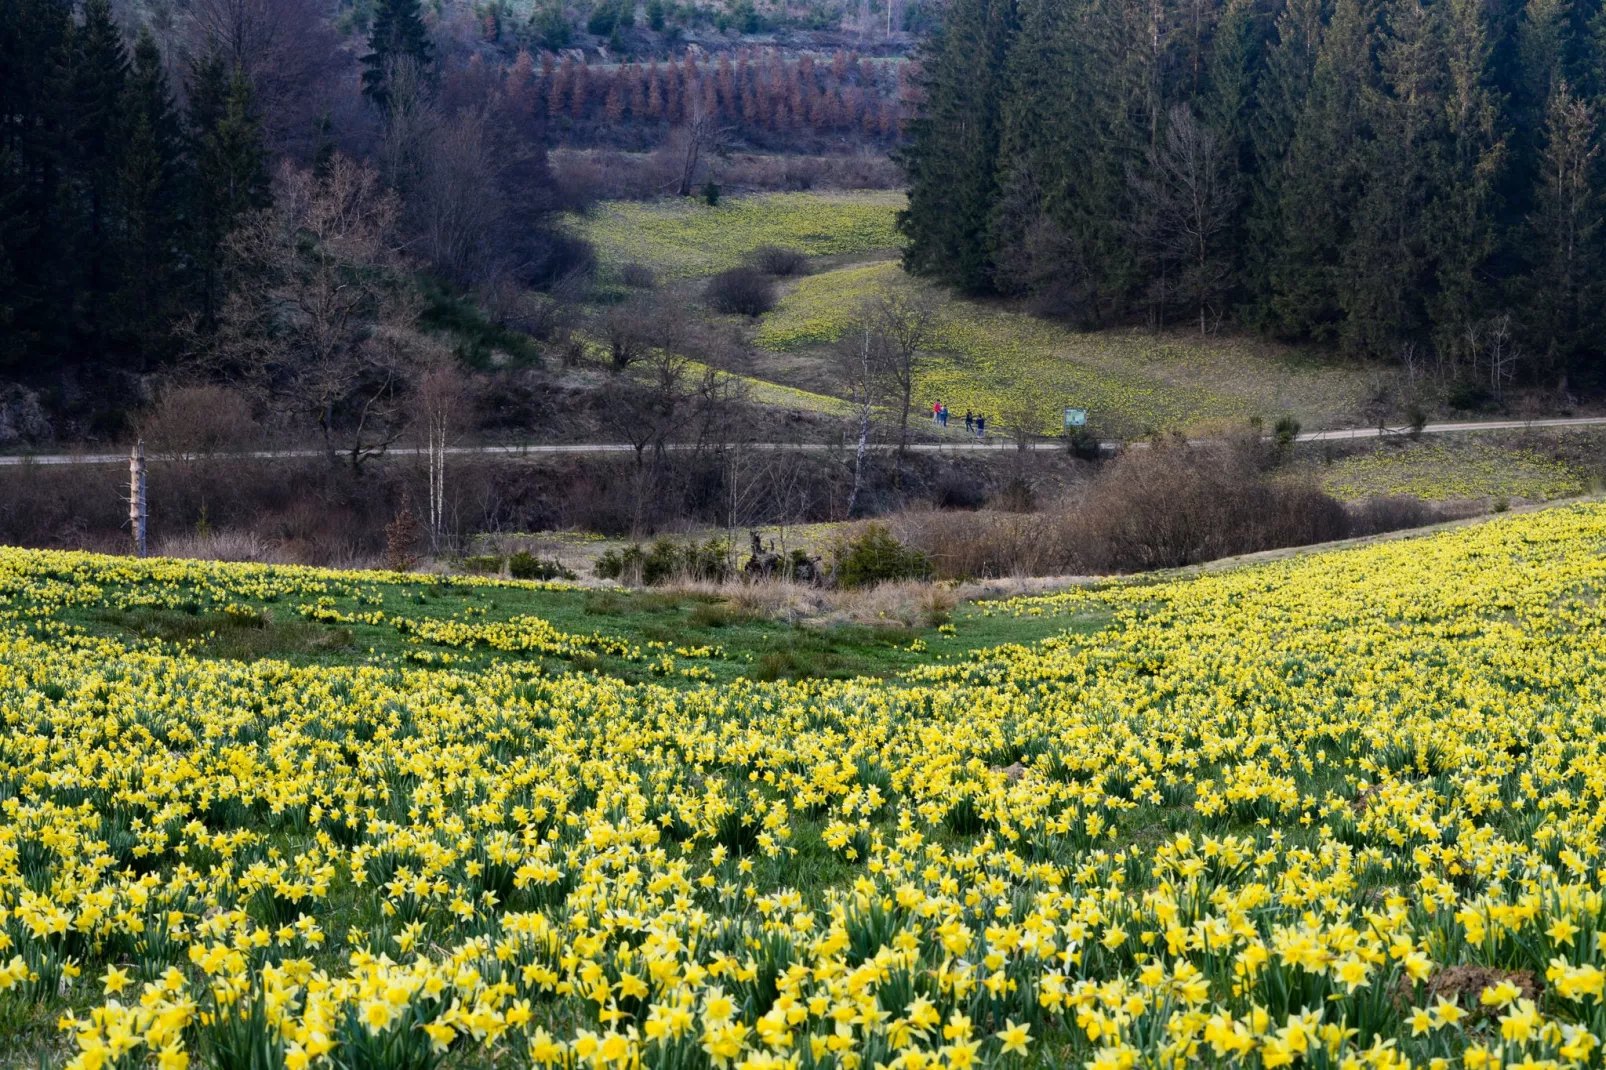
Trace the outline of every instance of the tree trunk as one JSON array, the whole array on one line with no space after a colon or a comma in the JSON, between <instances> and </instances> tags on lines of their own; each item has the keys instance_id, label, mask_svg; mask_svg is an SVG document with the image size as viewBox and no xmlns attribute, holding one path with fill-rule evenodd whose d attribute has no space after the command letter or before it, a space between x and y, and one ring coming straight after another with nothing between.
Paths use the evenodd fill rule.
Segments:
<instances>
[{"instance_id":1,"label":"tree trunk","mask_svg":"<svg viewBox=\"0 0 1606 1070\"><path fill-rule=\"evenodd\" d=\"M872 400L869 349L870 345L869 332L866 328L861 353L861 388L864 394L860 417L860 430L854 465L854 479L847 507L847 518L853 516L861 490L863 469L867 451L872 404Z\"/></svg>"}]
</instances>

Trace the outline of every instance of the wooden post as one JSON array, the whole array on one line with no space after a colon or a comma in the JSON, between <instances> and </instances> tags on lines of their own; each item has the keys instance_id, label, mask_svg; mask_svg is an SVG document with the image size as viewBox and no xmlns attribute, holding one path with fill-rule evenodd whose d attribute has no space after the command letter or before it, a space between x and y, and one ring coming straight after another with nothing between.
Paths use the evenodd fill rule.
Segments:
<instances>
[{"instance_id":1,"label":"wooden post","mask_svg":"<svg viewBox=\"0 0 1606 1070\"><path fill-rule=\"evenodd\" d=\"M143 442L140 438L133 447L130 458L130 522L135 555L143 559L147 554L147 512L145 456Z\"/></svg>"}]
</instances>

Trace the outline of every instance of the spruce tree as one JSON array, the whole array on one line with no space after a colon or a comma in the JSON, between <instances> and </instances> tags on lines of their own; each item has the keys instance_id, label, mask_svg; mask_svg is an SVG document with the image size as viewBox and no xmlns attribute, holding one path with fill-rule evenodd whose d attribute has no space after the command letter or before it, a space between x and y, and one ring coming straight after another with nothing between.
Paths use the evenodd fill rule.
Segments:
<instances>
[{"instance_id":1,"label":"spruce tree","mask_svg":"<svg viewBox=\"0 0 1606 1070\"><path fill-rule=\"evenodd\" d=\"M378 0L369 40L369 51L361 58L363 94L382 110L388 107L391 73L396 62L411 61L421 72L430 68L433 57L433 44L422 19L419 0Z\"/></svg>"},{"instance_id":2,"label":"spruce tree","mask_svg":"<svg viewBox=\"0 0 1606 1070\"><path fill-rule=\"evenodd\" d=\"M1528 219L1525 245L1532 265L1525 308L1529 338L1537 345L1538 374L1560 377L1564 385L1569 376L1585 373L1592 379L1601 376L1599 359L1601 240L1600 142L1596 116L1590 103L1572 94L1565 80L1556 85L1546 112L1532 212ZM1594 360L1585 360L1593 348Z\"/></svg>"},{"instance_id":3,"label":"spruce tree","mask_svg":"<svg viewBox=\"0 0 1606 1070\"><path fill-rule=\"evenodd\" d=\"M225 84L223 59L214 56L196 66L190 85L188 123L192 162L190 183L188 241L194 273L191 288L204 326L214 322L224 296L224 241L246 213L266 207L270 202L263 133L251 82L239 66Z\"/></svg>"},{"instance_id":4,"label":"spruce tree","mask_svg":"<svg viewBox=\"0 0 1606 1070\"><path fill-rule=\"evenodd\" d=\"M1332 19L1321 39L1305 106L1297 126L1280 195L1281 234L1271 272L1273 316L1281 332L1295 336L1336 339L1341 318L1339 264L1351 238L1354 211L1366 173L1362 151L1366 130L1365 98L1376 77L1372 56L1373 14L1364 0L1339 0Z\"/></svg>"},{"instance_id":5,"label":"spruce tree","mask_svg":"<svg viewBox=\"0 0 1606 1070\"><path fill-rule=\"evenodd\" d=\"M73 320L94 345L96 357L104 354L112 322L109 312L112 295L123 277L112 238L118 177L128 133L124 108L129 62L121 32L112 18L108 0L86 0L82 25L73 34L71 164L77 186L72 225L74 240L71 263L78 281Z\"/></svg>"},{"instance_id":6,"label":"spruce tree","mask_svg":"<svg viewBox=\"0 0 1606 1070\"><path fill-rule=\"evenodd\" d=\"M179 248L176 238L181 192L179 177L180 135L179 123L156 42L147 29L136 40L133 66L126 84L123 108L126 136L119 167L116 197L118 262L124 274L117 291L115 311L130 348L144 359L159 341L166 321L174 311L174 287Z\"/></svg>"},{"instance_id":7,"label":"spruce tree","mask_svg":"<svg viewBox=\"0 0 1606 1070\"><path fill-rule=\"evenodd\" d=\"M1291 167L1291 152L1310 87L1323 30L1322 0L1289 0L1275 22L1275 28L1256 87L1248 134L1252 158L1245 229L1243 286L1250 304L1248 314L1251 322L1263 329L1287 329L1276 322L1272 311L1273 275L1284 234L1283 198Z\"/></svg>"},{"instance_id":8,"label":"spruce tree","mask_svg":"<svg viewBox=\"0 0 1606 1070\"><path fill-rule=\"evenodd\" d=\"M1364 192L1355 206L1352 235L1342 254L1338 292L1344 316L1340 337L1347 351L1389 358L1406 346L1426 346L1429 334L1426 305L1434 281L1425 225L1435 178L1441 173L1444 60L1436 16L1418 0L1394 0L1383 12L1384 32L1378 49L1379 85L1366 89L1365 100L1369 138L1356 150L1365 161Z\"/></svg>"},{"instance_id":9,"label":"spruce tree","mask_svg":"<svg viewBox=\"0 0 1606 1070\"><path fill-rule=\"evenodd\" d=\"M909 209L899 216L899 225L909 239L904 258L911 271L940 278L970 293L986 293L994 287L989 222L997 197L1002 104L1007 56L1017 27L1016 0L955 0L941 29L933 35L923 53L927 102L923 115L913 124L910 141L901 158L909 180Z\"/></svg>"},{"instance_id":10,"label":"spruce tree","mask_svg":"<svg viewBox=\"0 0 1606 1070\"><path fill-rule=\"evenodd\" d=\"M1446 145L1442 154L1426 231L1435 268L1437 289L1428 300L1436 351L1452 362L1468 358L1469 331L1488 315L1497 300L1493 265L1502 248L1499 195L1507 160L1506 124L1491 72L1491 55L1482 0L1446 0L1445 27L1446 81L1444 103Z\"/></svg>"}]
</instances>

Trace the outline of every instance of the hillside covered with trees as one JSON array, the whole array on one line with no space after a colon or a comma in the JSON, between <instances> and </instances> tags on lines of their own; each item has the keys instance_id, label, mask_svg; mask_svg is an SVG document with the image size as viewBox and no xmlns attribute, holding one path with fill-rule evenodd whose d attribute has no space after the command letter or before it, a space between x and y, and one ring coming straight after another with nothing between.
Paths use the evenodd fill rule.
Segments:
<instances>
[{"instance_id":1,"label":"hillside covered with trees","mask_svg":"<svg viewBox=\"0 0 1606 1070\"><path fill-rule=\"evenodd\" d=\"M954 0L923 58L928 107L903 158L911 180L907 267L974 293L1027 295L1041 311L1091 326L1143 320L1157 326L1234 324L1288 340L1330 342L1348 354L1402 362L1412 376L1431 370L1477 393L1519 383L1593 392L1606 385L1601 214L1606 182L1599 127L1606 96L1606 16L1598 0Z\"/></svg>"}]
</instances>

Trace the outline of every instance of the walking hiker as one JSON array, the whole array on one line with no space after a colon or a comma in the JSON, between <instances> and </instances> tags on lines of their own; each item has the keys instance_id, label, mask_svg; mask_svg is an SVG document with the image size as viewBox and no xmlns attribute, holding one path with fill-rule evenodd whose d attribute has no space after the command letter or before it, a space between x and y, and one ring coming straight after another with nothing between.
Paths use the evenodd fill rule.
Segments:
<instances>
[{"instance_id":1,"label":"walking hiker","mask_svg":"<svg viewBox=\"0 0 1606 1070\"><path fill-rule=\"evenodd\" d=\"M941 401L935 401L932 406L932 420L934 426L939 426L941 421Z\"/></svg>"},{"instance_id":2,"label":"walking hiker","mask_svg":"<svg viewBox=\"0 0 1606 1070\"><path fill-rule=\"evenodd\" d=\"M983 414L976 415L976 433L979 438L985 438L986 418Z\"/></svg>"},{"instance_id":3,"label":"walking hiker","mask_svg":"<svg viewBox=\"0 0 1606 1070\"><path fill-rule=\"evenodd\" d=\"M939 413L939 426L943 428L947 426L949 413L946 404L942 404Z\"/></svg>"},{"instance_id":4,"label":"walking hiker","mask_svg":"<svg viewBox=\"0 0 1606 1070\"><path fill-rule=\"evenodd\" d=\"M972 432L974 428L974 417L971 411L967 409L965 416L965 426L967 433Z\"/></svg>"}]
</instances>

